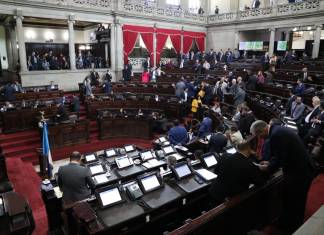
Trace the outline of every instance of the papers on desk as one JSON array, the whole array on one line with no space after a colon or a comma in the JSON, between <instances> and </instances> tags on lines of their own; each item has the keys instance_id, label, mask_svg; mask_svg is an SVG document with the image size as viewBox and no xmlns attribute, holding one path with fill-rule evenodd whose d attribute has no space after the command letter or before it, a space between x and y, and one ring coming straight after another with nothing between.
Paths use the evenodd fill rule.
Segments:
<instances>
[{"instance_id":1,"label":"papers on desk","mask_svg":"<svg viewBox=\"0 0 324 235\"><path fill-rule=\"evenodd\" d=\"M141 165L145 166L144 167L148 169L153 168L157 166L159 166L165 163L163 161L159 161L156 159L151 159Z\"/></svg>"},{"instance_id":2,"label":"papers on desk","mask_svg":"<svg viewBox=\"0 0 324 235\"><path fill-rule=\"evenodd\" d=\"M183 151L188 151L188 148L185 147L180 145L176 145L175 148Z\"/></svg>"},{"instance_id":3,"label":"papers on desk","mask_svg":"<svg viewBox=\"0 0 324 235\"><path fill-rule=\"evenodd\" d=\"M200 169L196 170L196 173L205 180L208 181L209 181L213 179L217 178L217 175L212 172L202 168L203 169Z\"/></svg>"},{"instance_id":4,"label":"papers on desk","mask_svg":"<svg viewBox=\"0 0 324 235\"><path fill-rule=\"evenodd\" d=\"M173 156L177 159L175 160L179 160L183 159L183 156L177 153L175 154L173 154L169 156Z\"/></svg>"},{"instance_id":5,"label":"papers on desk","mask_svg":"<svg viewBox=\"0 0 324 235\"><path fill-rule=\"evenodd\" d=\"M53 188L54 190L54 192L57 198L62 198L62 193L58 186Z\"/></svg>"},{"instance_id":6,"label":"papers on desk","mask_svg":"<svg viewBox=\"0 0 324 235\"><path fill-rule=\"evenodd\" d=\"M101 184L109 182L108 181L108 179L106 174L99 174L101 175L97 175L91 178L98 184Z\"/></svg>"}]
</instances>

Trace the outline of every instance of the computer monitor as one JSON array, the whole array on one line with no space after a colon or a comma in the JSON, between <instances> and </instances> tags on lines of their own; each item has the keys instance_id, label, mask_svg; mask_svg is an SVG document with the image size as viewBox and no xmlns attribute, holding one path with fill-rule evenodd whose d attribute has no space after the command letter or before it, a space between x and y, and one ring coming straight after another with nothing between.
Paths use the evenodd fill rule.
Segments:
<instances>
[{"instance_id":1,"label":"computer monitor","mask_svg":"<svg viewBox=\"0 0 324 235\"><path fill-rule=\"evenodd\" d=\"M176 152L172 146L170 145L168 146L163 146L162 149L164 151L165 155L169 155L175 153L176 153Z\"/></svg>"},{"instance_id":2,"label":"computer monitor","mask_svg":"<svg viewBox=\"0 0 324 235\"><path fill-rule=\"evenodd\" d=\"M214 154L207 154L202 157L204 165L208 168L213 167L217 165L217 160Z\"/></svg>"},{"instance_id":3,"label":"computer monitor","mask_svg":"<svg viewBox=\"0 0 324 235\"><path fill-rule=\"evenodd\" d=\"M95 175L104 173L105 171L102 165L100 164L92 164L94 165L90 165L88 166L92 175Z\"/></svg>"},{"instance_id":4,"label":"computer monitor","mask_svg":"<svg viewBox=\"0 0 324 235\"><path fill-rule=\"evenodd\" d=\"M235 154L237 151L235 147L231 147L231 148L226 149L226 153L231 154Z\"/></svg>"},{"instance_id":5,"label":"computer monitor","mask_svg":"<svg viewBox=\"0 0 324 235\"><path fill-rule=\"evenodd\" d=\"M140 153L140 154L142 161L146 161L154 158L154 157L151 151L149 149L148 151L144 151Z\"/></svg>"},{"instance_id":6,"label":"computer monitor","mask_svg":"<svg viewBox=\"0 0 324 235\"><path fill-rule=\"evenodd\" d=\"M151 172L153 173L146 174L138 177L138 182L143 192L146 193L156 190L162 187L163 187L162 179L157 172Z\"/></svg>"},{"instance_id":7,"label":"computer monitor","mask_svg":"<svg viewBox=\"0 0 324 235\"><path fill-rule=\"evenodd\" d=\"M134 165L133 164L132 160L130 159L126 156L121 156L123 157L119 157L115 159L115 161L119 169L121 169L127 167Z\"/></svg>"},{"instance_id":8,"label":"computer monitor","mask_svg":"<svg viewBox=\"0 0 324 235\"><path fill-rule=\"evenodd\" d=\"M135 151L135 147L132 145L128 145L124 146L124 148L127 153L130 152Z\"/></svg>"},{"instance_id":9,"label":"computer monitor","mask_svg":"<svg viewBox=\"0 0 324 235\"><path fill-rule=\"evenodd\" d=\"M101 208L104 208L113 206L120 203L124 202L125 200L117 185L111 185L113 186L109 186L96 190L96 196L100 204Z\"/></svg>"},{"instance_id":10,"label":"computer monitor","mask_svg":"<svg viewBox=\"0 0 324 235\"><path fill-rule=\"evenodd\" d=\"M110 158L108 157L113 157L117 155L116 151L114 150L116 149L108 149L105 151L106 157Z\"/></svg>"},{"instance_id":11,"label":"computer monitor","mask_svg":"<svg viewBox=\"0 0 324 235\"><path fill-rule=\"evenodd\" d=\"M87 163L92 162L94 162L98 160L95 154L93 152L92 154L88 154L84 156L84 158Z\"/></svg>"},{"instance_id":12,"label":"computer monitor","mask_svg":"<svg viewBox=\"0 0 324 235\"><path fill-rule=\"evenodd\" d=\"M186 162L181 162L183 163L179 163L175 166L170 168L175 175L178 181L179 180L180 180L191 175L192 175L192 171L191 170Z\"/></svg>"}]
</instances>

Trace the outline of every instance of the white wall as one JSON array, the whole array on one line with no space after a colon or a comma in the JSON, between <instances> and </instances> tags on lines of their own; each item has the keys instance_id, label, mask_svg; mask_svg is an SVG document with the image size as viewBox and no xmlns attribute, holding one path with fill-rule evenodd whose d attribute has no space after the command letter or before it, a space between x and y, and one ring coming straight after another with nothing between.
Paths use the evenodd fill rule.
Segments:
<instances>
[{"instance_id":1,"label":"white wall","mask_svg":"<svg viewBox=\"0 0 324 235\"><path fill-rule=\"evenodd\" d=\"M2 69L8 69L8 59L7 55L6 40L5 28L2 26L0 26L0 51L1 63ZM5 60L2 58L5 57Z\"/></svg>"},{"instance_id":2,"label":"white wall","mask_svg":"<svg viewBox=\"0 0 324 235\"><path fill-rule=\"evenodd\" d=\"M221 49L226 50L229 48L234 48L235 46L235 30L233 29L231 30L225 30L209 31L207 34L207 50L212 49L216 50L217 51Z\"/></svg>"}]
</instances>

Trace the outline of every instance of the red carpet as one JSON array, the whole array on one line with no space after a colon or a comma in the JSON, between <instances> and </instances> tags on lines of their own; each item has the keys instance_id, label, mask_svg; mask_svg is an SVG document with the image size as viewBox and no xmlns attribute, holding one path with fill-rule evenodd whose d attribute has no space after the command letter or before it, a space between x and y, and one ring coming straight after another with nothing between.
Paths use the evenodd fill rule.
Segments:
<instances>
[{"instance_id":1,"label":"red carpet","mask_svg":"<svg viewBox=\"0 0 324 235\"><path fill-rule=\"evenodd\" d=\"M35 171L31 163L24 162L18 158L8 158L6 161L8 170L8 174L10 179L14 186L14 190L24 196L28 201L31 207L33 212L33 216L36 224L35 232L32 234L39 235L47 234L48 226L47 221L47 217L45 207L42 200L40 192L40 186L41 180Z\"/></svg>"},{"instance_id":2,"label":"red carpet","mask_svg":"<svg viewBox=\"0 0 324 235\"><path fill-rule=\"evenodd\" d=\"M314 214L324 203L324 174L320 174L313 180L312 184L308 193L307 204L306 202L305 220L306 220Z\"/></svg>"}]
</instances>

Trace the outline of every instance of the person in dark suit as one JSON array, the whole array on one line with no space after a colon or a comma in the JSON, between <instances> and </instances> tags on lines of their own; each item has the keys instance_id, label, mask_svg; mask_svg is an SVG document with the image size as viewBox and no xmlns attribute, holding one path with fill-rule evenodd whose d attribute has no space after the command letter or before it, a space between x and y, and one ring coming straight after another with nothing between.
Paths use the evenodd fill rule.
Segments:
<instances>
[{"instance_id":1,"label":"person in dark suit","mask_svg":"<svg viewBox=\"0 0 324 235\"><path fill-rule=\"evenodd\" d=\"M291 109L290 116L294 122L295 121L298 124L300 124L302 121L303 114L305 110L306 106L302 103L302 98L299 96L297 96L295 101L292 104Z\"/></svg>"},{"instance_id":2,"label":"person in dark suit","mask_svg":"<svg viewBox=\"0 0 324 235\"><path fill-rule=\"evenodd\" d=\"M214 152L219 153L226 147L228 140L226 136L226 135L223 134L224 129L222 125L219 125L217 128L217 132L211 135L208 145L209 149L209 152Z\"/></svg>"},{"instance_id":3,"label":"person in dark suit","mask_svg":"<svg viewBox=\"0 0 324 235\"><path fill-rule=\"evenodd\" d=\"M215 172L218 176L209 189L209 193L211 197L216 204L222 203L227 197L232 197L244 192L249 189L250 184L260 185L265 181L265 177L260 170L249 158L252 152L250 145L250 143L246 141L243 141L237 145L238 153L232 154L222 155L218 160L218 164L216 165Z\"/></svg>"},{"instance_id":4,"label":"person in dark suit","mask_svg":"<svg viewBox=\"0 0 324 235\"><path fill-rule=\"evenodd\" d=\"M150 57L146 57L148 58L143 62L143 71L148 71L150 68L151 67L150 62Z\"/></svg>"},{"instance_id":5,"label":"person in dark suit","mask_svg":"<svg viewBox=\"0 0 324 235\"><path fill-rule=\"evenodd\" d=\"M71 154L70 159L70 164L60 167L58 171L58 184L60 189L63 193L63 201L68 204L76 202L85 199L89 197L91 193L90 189L88 187L89 182L89 178L91 174L89 169L80 165L81 159L81 154L75 151Z\"/></svg>"},{"instance_id":6,"label":"person in dark suit","mask_svg":"<svg viewBox=\"0 0 324 235\"><path fill-rule=\"evenodd\" d=\"M79 118L80 110L80 101L78 96L74 95L73 95L71 104L72 106L72 111L76 113L78 118Z\"/></svg>"},{"instance_id":7,"label":"person in dark suit","mask_svg":"<svg viewBox=\"0 0 324 235\"><path fill-rule=\"evenodd\" d=\"M253 122L255 121L255 117L253 113L248 106L243 106L240 113L240 118L238 124L238 128L243 136L244 137L248 135L250 131L250 127Z\"/></svg>"},{"instance_id":8,"label":"person in dark suit","mask_svg":"<svg viewBox=\"0 0 324 235\"><path fill-rule=\"evenodd\" d=\"M252 75L250 76L249 77L246 85L246 89L249 90L256 90L257 80L257 79L256 75Z\"/></svg>"},{"instance_id":9,"label":"person in dark suit","mask_svg":"<svg viewBox=\"0 0 324 235\"><path fill-rule=\"evenodd\" d=\"M290 235L303 223L305 206L308 190L315 173L313 162L309 155L301 138L291 129L277 125L273 125L270 127L266 122L259 120L253 123L250 130L253 135L263 138L269 138L269 143L271 155L272 155L270 161L262 161L259 166L262 171L267 171L271 173L282 167L284 180L283 193L283 208L279 223L280 228Z\"/></svg>"},{"instance_id":10,"label":"person in dark suit","mask_svg":"<svg viewBox=\"0 0 324 235\"><path fill-rule=\"evenodd\" d=\"M312 123L313 118L317 117L321 112L320 110L320 106L321 102L318 96L314 96L312 99L312 103L313 107L312 111L307 114L304 121L308 128L309 127L310 127Z\"/></svg>"},{"instance_id":11,"label":"person in dark suit","mask_svg":"<svg viewBox=\"0 0 324 235\"><path fill-rule=\"evenodd\" d=\"M206 111L204 114L204 117L200 125L198 133L198 137L202 138L211 133L212 129L212 119L210 117L209 112Z\"/></svg>"},{"instance_id":12,"label":"person in dark suit","mask_svg":"<svg viewBox=\"0 0 324 235\"><path fill-rule=\"evenodd\" d=\"M187 143L188 139L188 133L186 129L186 128L181 125L180 124L178 120L174 120L173 125L175 126L171 128L168 133L168 138L171 144L175 145L179 144L183 144Z\"/></svg>"},{"instance_id":13,"label":"person in dark suit","mask_svg":"<svg viewBox=\"0 0 324 235\"><path fill-rule=\"evenodd\" d=\"M16 93L13 82L12 82L10 83L9 83L5 86L3 91L4 93L5 102L6 101L12 101L16 99L15 96L15 91Z\"/></svg>"},{"instance_id":14,"label":"person in dark suit","mask_svg":"<svg viewBox=\"0 0 324 235\"><path fill-rule=\"evenodd\" d=\"M302 81L302 79L298 79L297 81L297 85L294 90L294 94L298 96L301 96L301 98L304 94L305 90L305 86Z\"/></svg>"},{"instance_id":15,"label":"person in dark suit","mask_svg":"<svg viewBox=\"0 0 324 235\"><path fill-rule=\"evenodd\" d=\"M132 66L130 61L128 60L127 64L124 66L123 73L123 77L125 81L129 81L131 80L132 72Z\"/></svg>"},{"instance_id":16,"label":"person in dark suit","mask_svg":"<svg viewBox=\"0 0 324 235\"><path fill-rule=\"evenodd\" d=\"M286 105L285 110L286 108L286 115L289 116L291 115L291 111L292 103L295 101L296 97L293 93L293 91L291 90L289 90L289 97L287 102Z\"/></svg>"}]
</instances>

